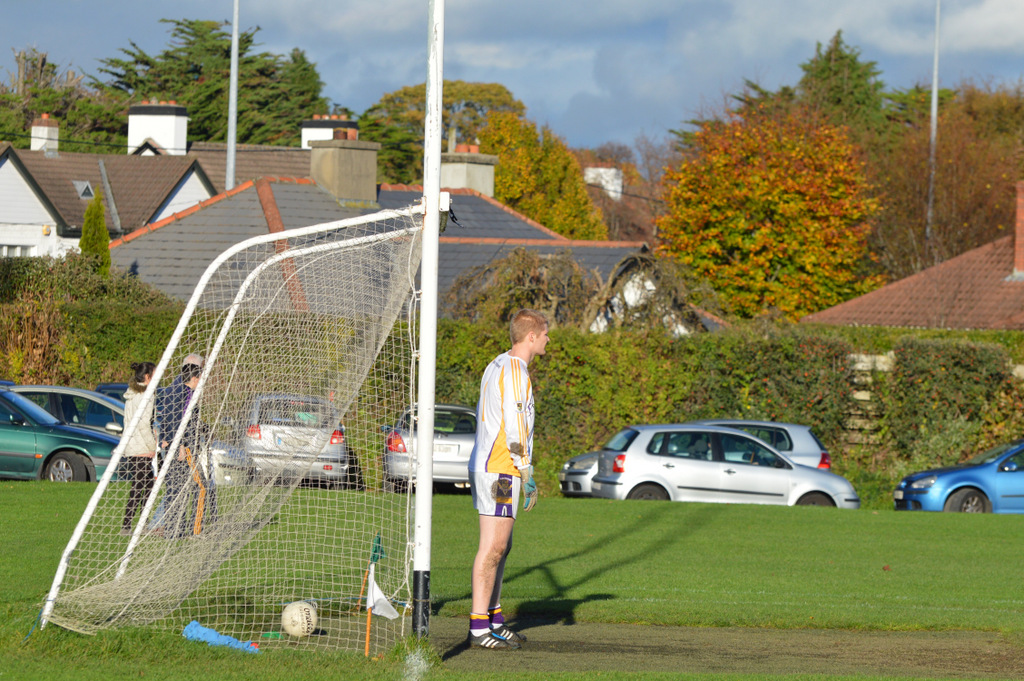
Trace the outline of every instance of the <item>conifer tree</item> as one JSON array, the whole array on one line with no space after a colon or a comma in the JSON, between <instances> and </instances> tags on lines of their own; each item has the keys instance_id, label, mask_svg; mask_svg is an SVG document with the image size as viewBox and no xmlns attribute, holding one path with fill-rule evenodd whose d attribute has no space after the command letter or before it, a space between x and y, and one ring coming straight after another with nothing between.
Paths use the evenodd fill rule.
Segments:
<instances>
[{"instance_id":1,"label":"conifer tree","mask_svg":"<svg viewBox=\"0 0 1024 681\"><path fill-rule=\"evenodd\" d=\"M93 260L96 272L103 277L109 276L111 261L109 249L110 238L105 221L105 210L103 202L102 191L98 190L86 208L79 245L81 252Z\"/></svg>"}]
</instances>

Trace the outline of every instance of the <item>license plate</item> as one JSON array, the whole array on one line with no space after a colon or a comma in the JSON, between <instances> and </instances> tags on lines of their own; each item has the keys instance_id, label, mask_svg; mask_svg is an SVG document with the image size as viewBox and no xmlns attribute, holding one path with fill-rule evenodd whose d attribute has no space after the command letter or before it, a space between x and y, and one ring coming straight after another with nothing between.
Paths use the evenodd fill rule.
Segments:
<instances>
[{"instance_id":1,"label":"license plate","mask_svg":"<svg viewBox=\"0 0 1024 681\"><path fill-rule=\"evenodd\" d=\"M435 444L433 448L434 455L456 455L459 449L459 445L445 444Z\"/></svg>"},{"instance_id":2,"label":"license plate","mask_svg":"<svg viewBox=\"0 0 1024 681\"><path fill-rule=\"evenodd\" d=\"M599 490L602 488L602 484L598 482L593 482L593 480L591 484L592 490Z\"/></svg>"},{"instance_id":3,"label":"license plate","mask_svg":"<svg viewBox=\"0 0 1024 681\"><path fill-rule=\"evenodd\" d=\"M893 495L894 500L902 500L903 498L903 491L901 490L894 490Z\"/></svg>"}]
</instances>

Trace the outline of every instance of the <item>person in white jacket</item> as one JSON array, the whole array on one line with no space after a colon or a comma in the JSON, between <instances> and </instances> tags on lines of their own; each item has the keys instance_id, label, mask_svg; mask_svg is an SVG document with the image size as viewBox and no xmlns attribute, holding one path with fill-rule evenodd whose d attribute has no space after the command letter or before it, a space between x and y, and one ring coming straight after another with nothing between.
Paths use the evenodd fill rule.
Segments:
<instances>
[{"instance_id":1,"label":"person in white jacket","mask_svg":"<svg viewBox=\"0 0 1024 681\"><path fill-rule=\"evenodd\" d=\"M152 424L153 410L153 399L143 405L143 394L151 380L155 369L155 364L151 362L131 363L132 373L126 395L124 422L129 425L138 411L142 411L142 417L135 431L125 444L123 453L121 470L131 482L131 486L123 520L121 534L126 535L130 534L136 512L150 491L154 481L152 461L157 449L157 443Z\"/></svg>"}]
</instances>

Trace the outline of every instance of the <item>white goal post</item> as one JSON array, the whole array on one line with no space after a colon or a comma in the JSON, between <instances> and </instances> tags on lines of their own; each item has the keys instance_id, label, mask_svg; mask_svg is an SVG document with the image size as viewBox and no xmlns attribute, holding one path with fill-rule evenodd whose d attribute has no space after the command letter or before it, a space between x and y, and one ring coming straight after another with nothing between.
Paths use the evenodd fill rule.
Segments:
<instances>
[{"instance_id":1,"label":"white goal post","mask_svg":"<svg viewBox=\"0 0 1024 681\"><path fill-rule=\"evenodd\" d=\"M416 336L418 304L415 281L423 247L424 207L415 207L257 237L229 249L209 266L192 296L143 398L155 406L156 424L140 423L141 412L125 427L122 444L139 429L179 422L181 426L158 434L170 444L159 463L151 491L136 489L137 510L126 514L133 487L119 445L66 548L43 610L43 621L84 633L128 625L154 625L179 631L191 621L261 647L280 645L375 651L386 649L409 631L412 614L413 496L384 491L382 428L416 400ZM281 613L293 601L310 601L318 612L314 633L297 639L282 631ZM202 354L206 359L190 398L175 382L188 354ZM366 594L372 589L384 594L399 616L366 618Z\"/></svg>"}]
</instances>

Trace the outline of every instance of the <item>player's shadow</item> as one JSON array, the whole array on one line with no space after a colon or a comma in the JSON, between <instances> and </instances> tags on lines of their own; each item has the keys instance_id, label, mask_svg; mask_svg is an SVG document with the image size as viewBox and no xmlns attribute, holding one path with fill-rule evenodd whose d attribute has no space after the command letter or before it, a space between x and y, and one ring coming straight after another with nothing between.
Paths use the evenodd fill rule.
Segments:
<instances>
[{"instance_id":1,"label":"player's shadow","mask_svg":"<svg viewBox=\"0 0 1024 681\"><path fill-rule=\"evenodd\" d=\"M615 598L612 594L597 592L576 598L568 597L592 585L604 584L607 577L606 573L619 567L633 565L641 555L646 561L685 541L694 533L712 522L722 510L717 504L694 505L687 515L685 524L670 524L664 533L654 536L649 535L648 525L665 515L677 513L679 507L666 503L647 502L651 507L627 527L597 537L575 550L539 563L506 570L504 584L511 597L515 582L539 572L548 585L550 596L532 601L520 601L512 622L514 628L526 634L529 627L553 624L573 625L576 621L576 612L581 604ZM595 562L594 567L571 582L564 583L559 580L556 568L563 563L586 559L589 554L616 546L621 548L616 560ZM512 551L523 551L529 540L516 535ZM467 642L446 652L443 660L469 648ZM432 603L434 615L438 614L447 601ZM453 600L469 599L473 595L469 592ZM638 542L637 537L648 537L643 543Z\"/></svg>"}]
</instances>

